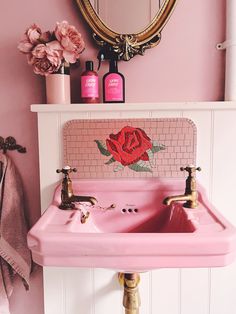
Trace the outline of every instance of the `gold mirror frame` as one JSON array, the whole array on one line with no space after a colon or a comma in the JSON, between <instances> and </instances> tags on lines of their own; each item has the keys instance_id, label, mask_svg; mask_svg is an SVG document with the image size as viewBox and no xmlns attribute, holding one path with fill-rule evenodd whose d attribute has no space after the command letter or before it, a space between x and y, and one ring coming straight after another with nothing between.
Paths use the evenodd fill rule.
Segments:
<instances>
[{"instance_id":1,"label":"gold mirror frame","mask_svg":"<svg viewBox=\"0 0 236 314\"><path fill-rule=\"evenodd\" d=\"M177 0L165 0L160 9L155 16L149 25L144 29L140 32L132 34L120 34L114 31L107 26L99 17L92 6L89 0L76 0L76 1L81 12L87 22L93 31L93 37L97 44L102 47L110 46L114 52L118 55L119 59L126 61L128 61L136 55L144 55L145 50L156 46L160 42L161 38L161 32L171 15L175 7Z\"/></svg>"}]
</instances>

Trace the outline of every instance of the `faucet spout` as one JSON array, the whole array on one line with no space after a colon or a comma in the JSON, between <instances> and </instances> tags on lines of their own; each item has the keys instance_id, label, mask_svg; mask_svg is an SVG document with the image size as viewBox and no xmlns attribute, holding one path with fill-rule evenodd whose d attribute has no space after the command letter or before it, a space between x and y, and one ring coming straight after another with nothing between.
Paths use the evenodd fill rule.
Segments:
<instances>
[{"instance_id":1,"label":"faucet spout","mask_svg":"<svg viewBox=\"0 0 236 314\"><path fill-rule=\"evenodd\" d=\"M186 202L182 205L187 208L197 208L198 204L198 194L196 186L196 182L195 175L196 171L201 171L201 167L196 168L193 166L188 166L185 168L181 167L180 170L182 171L186 170L189 174L189 175L186 180L185 194L166 197L163 201L163 204L167 205L171 205L172 202L178 201L182 201Z\"/></svg>"},{"instance_id":2,"label":"faucet spout","mask_svg":"<svg viewBox=\"0 0 236 314\"><path fill-rule=\"evenodd\" d=\"M181 201L186 201L184 202L191 201L192 198L191 195L177 195L175 196L171 196L167 197L163 200L163 204L168 205L168 206L171 205L172 202Z\"/></svg>"},{"instance_id":3,"label":"faucet spout","mask_svg":"<svg viewBox=\"0 0 236 314\"><path fill-rule=\"evenodd\" d=\"M89 196L81 196L73 195L70 197L70 201L73 203L74 202L87 202L91 204L91 205L95 205L97 203L97 199L95 197Z\"/></svg>"}]
</instances>

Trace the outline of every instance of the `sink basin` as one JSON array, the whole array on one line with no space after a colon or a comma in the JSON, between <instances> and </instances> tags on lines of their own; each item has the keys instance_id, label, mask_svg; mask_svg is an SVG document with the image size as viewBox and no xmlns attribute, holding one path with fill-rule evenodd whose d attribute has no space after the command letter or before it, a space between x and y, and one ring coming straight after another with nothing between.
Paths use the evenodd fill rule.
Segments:
<instances>
[{"instance_id":1,"label":"sink basin","mask_svg":"<svg viewBox=\"0 0 236 314\"><path fill-rule=\"evenodd\" d=\"M52 203L28 234L28 244L31 250L34 261L43 266L95 267L115 269L119 271L132 272L143 271L165 267L213 267L226 265L234 261L236 248L236 229L207 201L204 189L198 183L199 201L199 206L195 209L184 208L181 203L174 203L170 206L163 205L162 201L166 196L182 194L185 188L185 183L183 179L154 179L73 180L74 195L89 195L97 198L98 204L90 208L87 203L83 205L84 210L89 209L90 215L86 223L82 224L80 220L80 210L61 210L57 207L60 203L61 186L56 188Z\"/></svg>"}]
</instances>

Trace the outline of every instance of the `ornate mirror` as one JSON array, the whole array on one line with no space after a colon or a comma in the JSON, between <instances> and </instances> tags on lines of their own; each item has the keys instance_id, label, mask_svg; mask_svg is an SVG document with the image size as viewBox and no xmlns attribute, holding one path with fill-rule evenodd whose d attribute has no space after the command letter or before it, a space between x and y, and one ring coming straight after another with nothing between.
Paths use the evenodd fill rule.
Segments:
<instances>
[{"instance_id":1,"label":"ornate mirror","mask_svg":"<svg viewBox=\"0 0 236 314\"><path fill-rule=\"evenodd\" d=\"M91 0L76 0L80 10L85 19L93 31L93 37L97 44L104 49L111 49L115 54L116 52L118 58L127 61L136 55L144 55L145 50L154 47L160 42L161 36L161 32L174 9L177 0Z\"/></svg>"}]
</instances>

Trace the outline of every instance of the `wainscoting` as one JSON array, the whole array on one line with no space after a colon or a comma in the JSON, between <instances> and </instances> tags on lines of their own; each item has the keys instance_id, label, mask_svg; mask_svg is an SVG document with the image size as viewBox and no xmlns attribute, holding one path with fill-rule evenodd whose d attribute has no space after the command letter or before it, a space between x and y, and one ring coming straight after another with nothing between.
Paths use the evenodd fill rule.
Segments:
<instances>
[{"instance_id":1,"label":"wainscoting","mask_svg":"<svg viewBox=\"0 0 236 314\"><path fill-rule=\"evenodd\" d=\"M185 117L193 120L197 128L197 166L201 166L202 172L197 174L198 179L205 187L212 202L226 218L236 225L236 211L234 199L236 187L236 149L235 145L236 131L236 102L208 102L204 103L184 103L130 104L108 105L101 104L95 105L32 105L31 110L38 113L40 164L41 204L42 213L51 201L54 188L60 177L55 170L63 166L62 141L62 127L67 121L75 119L89 119L172 118ZM236 286L236 263L226 267L214 269L160 269L150 272L141 274L140 293L142 302L140 314L231 314L236 312L236 300L235 296ZM119 285L115 271L100 269L81 269L44 267L45 314L123 314L122 291Z\"/></svg>"}]
</instances>

